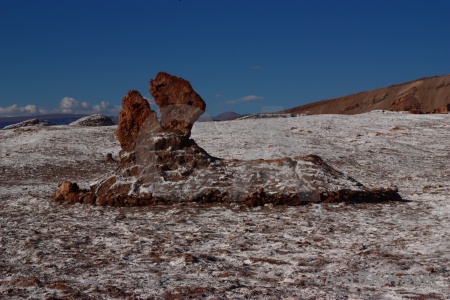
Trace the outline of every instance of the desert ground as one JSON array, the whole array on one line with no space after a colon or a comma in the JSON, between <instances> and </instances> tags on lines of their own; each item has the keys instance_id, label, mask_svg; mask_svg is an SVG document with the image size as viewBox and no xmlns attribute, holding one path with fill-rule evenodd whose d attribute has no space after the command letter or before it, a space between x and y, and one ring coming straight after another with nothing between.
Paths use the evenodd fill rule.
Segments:
<instances>
[{"instance_id":1,"label":"desert ground","mask_svg":"<svg viewBox=\"0 0 450 300\"><path fill-rule=\"evenodd\" d=\"M116 164L103 162L108 152L118 159L119 145L114 135L115 126L97 127L56 126L22 128L0 131L0 298L61 299L415 299L450 299L450 114L428 115L374 111L358 115L303 115L298 117L249 119L221 122L196 122L191 137L211 155L224 158L247 159L264 159L313 154L321 156L326 162L369 187L397 186L404 201L375 204L312 204L297 207L271 206L249 208L238 205L185 205L121 208L53 203L50 197L62 180L76 181L84 188L101 175L114 170ZM377 284L373 281L343 281L338 279L349 274L354 275L363 272L374 278L388 274L398 281ZM425 275L431 276L432 282L410 280Z\"/></svg>"}]
</instances>

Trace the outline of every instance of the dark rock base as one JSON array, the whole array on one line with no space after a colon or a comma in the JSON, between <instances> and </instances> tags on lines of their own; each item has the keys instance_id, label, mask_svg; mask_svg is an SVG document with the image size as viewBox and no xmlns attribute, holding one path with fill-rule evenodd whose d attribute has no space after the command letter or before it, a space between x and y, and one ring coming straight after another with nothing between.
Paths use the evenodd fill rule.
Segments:
<instances>
[{"instance_id":1,"label":"dark rock base","mask_svg":"<svg viewBox=\"0 0 450 300\"><path fill-rule=\"evenodd\" d=\"M310 203L380 203L390 201L402 201L401 197L396 189L386 188L373 189L369 191L356 191L344 189L336 191L321 191L316 194L303 195L299 194L267 193L262 188L258 191L248 194L237 199L231 199L227 192L223 192L217 189L210 189L202 195L194 199L187 201L176 201L159 197L154 197L151 193L139 196L119 195L114 197L98 196L94 193L88 190L80 189L76 183L72 183L68 181L64 181L58 188L53 199L57 202L64 202L72 204L78 203L89 204L96 206L127 207L163 205L171 205L183 203L215 204L230 203L235 203L250 207L263 206L267 204L277 205L296 206L306 205Z\"/></svg>"}]
</instances>

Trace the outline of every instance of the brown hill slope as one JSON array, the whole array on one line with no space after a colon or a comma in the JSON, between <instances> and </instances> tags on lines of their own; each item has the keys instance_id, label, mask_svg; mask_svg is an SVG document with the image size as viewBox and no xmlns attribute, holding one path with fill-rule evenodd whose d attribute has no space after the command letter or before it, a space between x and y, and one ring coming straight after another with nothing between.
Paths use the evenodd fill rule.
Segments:
<instances>
[{"instance_id":1,"label":"brown hill slope","mask_svg":"<svg viewBox=\"0 0 450 300\"><path fill-rule=\"evenodd\" d=\"M299 113L322 114L356 114L368 112L374 110L409 111L411 110L419 112L428 113L448 112L450 109L450 75L444 75L418 79L413 81L364 92L354 94L338 98L316 102L296 107L283 111L283 113Z\"/></svg>"}]
</instances>

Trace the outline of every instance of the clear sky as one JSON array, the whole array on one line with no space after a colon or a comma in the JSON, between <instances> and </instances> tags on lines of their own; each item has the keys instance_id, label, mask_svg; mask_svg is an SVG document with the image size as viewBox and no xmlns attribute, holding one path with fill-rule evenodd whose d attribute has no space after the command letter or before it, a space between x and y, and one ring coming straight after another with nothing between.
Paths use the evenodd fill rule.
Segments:
<instances>
[{"instance_id":1,"label":"clear sky","mask_svg":"<svg viewBox=\"0 0 450 300\"><path fill-rule=\"evenodd\" d=\"M0 116L57 112L117 114L122 99L129 89L136 89L149 98L149 80L160 70L187 79L207 103L207 113L214 115L226 111L253 113L271 109L288 108L311 102L340 96L424 77L450 73L450 0L444 0L343 0L339 1L323 0L272 1L260 0L149 0L145 1L57 0L0 0Z\"/></svg>"}]
</instances>

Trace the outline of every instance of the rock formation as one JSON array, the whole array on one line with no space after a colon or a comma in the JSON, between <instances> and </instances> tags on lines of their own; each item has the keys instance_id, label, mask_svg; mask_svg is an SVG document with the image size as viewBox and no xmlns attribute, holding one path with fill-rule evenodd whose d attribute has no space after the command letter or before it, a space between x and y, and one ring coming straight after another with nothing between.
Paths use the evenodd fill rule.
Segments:
<instances>
[{"instance_id":1,"label":"rock formation","mask_svg":"<svg viewBox=\"0 0 450 300\"><path fill-rule=\"evenodd\" d=\"M150 92L155 100L161 111L161 125L166 132L173 132L177 134L190 136L190 132L193 125L201 115L205 112L206 104L202 99L192 88L189 82L185 80L168 74L160 71L155 78L150 80Z\"/></svg>"},{"instance_id":2,"label":"rock formation","mask_svg":"<svg viewBox=\"0 0 450 300\"><path fill-rule=\"evenodd\" d=\"M121 147L125 151L131 151L138 134L145 120L149 117L148 123L152 121L157 122L156 112L151 110L148 101L144 99L138 91L130 90L126 96L122 99L122 109L119 115L119 119L118 126L116 130L116 135Z\"/></svg>"},{"instance_id":3,"label":"rock formation","mask_svg":"<svg viewBox=\"0 0 450 300\"><path fill-rule=\"evenodd\" d=\"M19 123L6 126L2 129L14 129L23 127L38 126L49 126L56 125L46 120L36 119L31 119Z\"/></svg>"},{"instance_id":4,"label":"rock formation","mask_svg":"<svg viewBox=\"0 0 450 300\"><path fill-rule=\"evenodd\" d=\"M115 125L111 118L103 114L96 114L88 116L79 119L69 124L69 125L76 126L110 126Z\"/></svg>"},{"instance_id":5,"label":"rock formation","mask_svg":"<svg viewBox=\"0 0 450 300\"><path fill-rule=\"evenodd\" d=\"M127 206L193 202L208 203L237 202L251 206L262 205L269 203L276 204L298 205L313 202L376 202L401 199L396 188L370 190L354 179L343 174L325 163L320 157L314 155L281 159L244 161L219 159L210 155L190 138L192 126L205 109L205 103L186 80L162 72L150 81L150 91L161 111L161 121L147 102L137 91L129 91L122 101L122 109L116 134L122 148L120 155L120 164L116 171L97 180L89 190L80 190L77 184L66 181L61 184L55 193L54 200L61 201L87 203L98 205Z\"/></svg>"}]
</instances>

